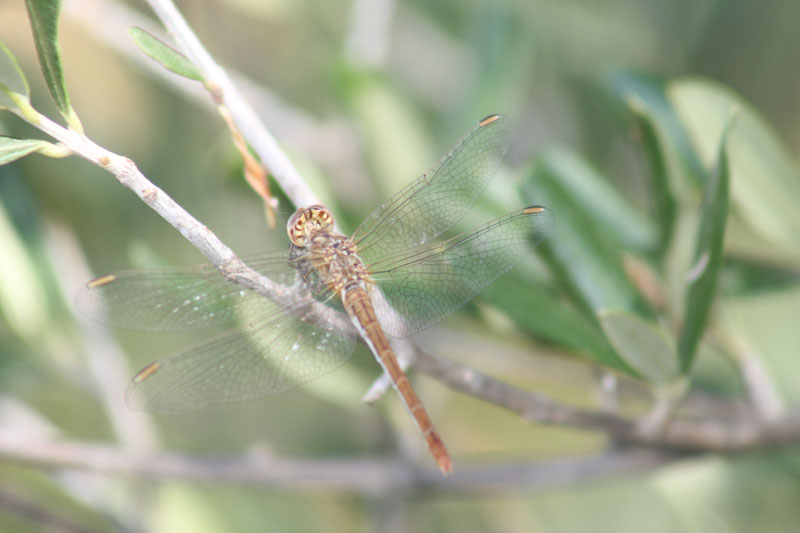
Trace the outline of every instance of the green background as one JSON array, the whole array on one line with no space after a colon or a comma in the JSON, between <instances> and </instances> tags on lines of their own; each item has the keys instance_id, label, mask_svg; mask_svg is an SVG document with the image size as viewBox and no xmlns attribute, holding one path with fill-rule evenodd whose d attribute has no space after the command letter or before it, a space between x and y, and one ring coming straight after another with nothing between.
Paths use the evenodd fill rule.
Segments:
<instances>
[{"instance_id":1,"label":"green background","mask_svg":"<svg viewBox=\"0 0 800 533\"><path fill-rule=\"evenodd\" d=\"M384 199L427 169L482 116L502 112L515 122L514 140L502 170L464 226L537 202L553 208L560 225L545 253L517 268L444 323L418 336L421 346L517 386L590 408L599 405L598 361L618 370L624 412L644 413L651 404L649 385L625 376L630 364L654 382L672 379L676 363L644 360L644 370L613 352L594 319L602 308L630 311L674 334L684 296L681 286L692 255L703 187L716 156L723 124L734 104L741 110L730 145L732 199L714 317L753 349L783 406L798 401L798 249L796 148L800 142L798 3L737 0L641 1L394 2L386 32L369 33L381 26L367 1L181 1L180 8L215 59L263 88L245 94L346 232ZM406 455L426 469L433 467L408 417L391 393L371 408L358 401L379 371L363 346L346 367L307 386L264 400L152 418L124 410L124 381L143 365L198 340L197 335L106 331L78 321L72 310L71 297L88 278L115 270L202 262L202 256L110 175L78 158L55 160L33 155L0 170L0 428L25 428L31 442L55 438L134 446L148 440L150 422L160 446L175 452L237 455L255 449L281 456L333 460ZM696 456L638 474L562 483L556 475L477 488L457 476L460 466L544 463L599 453L609 442L599 433L533 425L506 411L452 391L419 374L414 383L454 457L456 473L446 486L382 493L339 490L311 483L266 488L216 482L134 481L124 476L49 472L0 461L0 493L43 508L61 523L98 531L139 526L153 531L753 531L795 531L800 519L800 464L793 448L734 457ZM91 140L133 159L145 174L240 254L286 247L283 228L267 229L260 201L241 180L241 166L223 123L200 88L167 72L136 50L124 29L149 14L141 3L90 2L98 11L67 5L60 26L64 70L71 100ZM0 0L0 38L16 56L29 79L34 106L55 119L39 70L23 3ZM741 402L745 392L734 367L714 343L703 343L692 374L692 390L711 406ZM621 274L619 249L651 266L665 281L666 310L654 310ZM47 529L43 520L25 518L20 506L0 497L0 531ZM7 135L38 137L32 128L4 112L0 126ZM664 199L673 200L677 223L665 224ZM281 222L294 209L277 190ZM669 195L657 187L659 170L667 175ZM104 340L118 344L124 355L112 357ZM654 125L656 142L647 136L646 121ZM106 368L115 361L125 361L127 368ZM664 160L654 165L653 145Z\"/></svg>"}]
</instances>

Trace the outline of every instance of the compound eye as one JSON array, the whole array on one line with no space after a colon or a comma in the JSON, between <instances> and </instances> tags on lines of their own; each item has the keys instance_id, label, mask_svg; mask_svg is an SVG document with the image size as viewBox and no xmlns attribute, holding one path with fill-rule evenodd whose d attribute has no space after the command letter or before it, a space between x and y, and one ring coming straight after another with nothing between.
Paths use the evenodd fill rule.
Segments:
<instances>
[{"instance_id":1,"label":"compound eye","mask_svg":"<svg viewBox=\"0 0 800 533\"><path fill-rule=\"evenodd\" d=\"M333 218L329 210L325 206L316 204L318 205L313 205L307 208L310 214L310 220L312 220L318 228L328 230L332 229L333 223Z\"/></svg>"},{"instance_id":2,"label":"compound eye","mask_svg":"<svg viewBox=\"0 0 800 533\"><path fill-rule=\"evenodd\" d=\"M325 206L319 205L313 205L308 207L299 209L290 217L287 223L287 233L290 240L295 246L302 247L306 246L307 234L310 230L316 231L323 230L330 231L333 227L333 218L330 212Z\"/></svg>"},{"instance_id":3,"label":"compound eye","mask_svg":"<svg viewBox=\"0 0 800 533\"><path fill-rule=\"evenodd\" d=\"M305 246L305 224L307 217L308 208L302 208L295 211L291 217L287 220L287 233L290 240L293 244L299 247Z\"/></svg>"}]
</instances>

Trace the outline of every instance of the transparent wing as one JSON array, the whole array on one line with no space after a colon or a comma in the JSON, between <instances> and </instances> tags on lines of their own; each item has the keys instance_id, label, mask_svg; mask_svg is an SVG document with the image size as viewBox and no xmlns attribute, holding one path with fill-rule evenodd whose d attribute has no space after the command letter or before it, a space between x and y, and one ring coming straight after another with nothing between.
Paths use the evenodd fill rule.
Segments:
<instances>
[{"instance_id":1,"label":"transparent wing","mask_svg":"<svg viewBox=\"0 0 800 533\"><path fill-rule=\"evenodd\" d=\"M554 222L551 212L544 207L529 207L489 222L471 231L441 243L425 245L396 255L383 258L368 266L376 285L372 299L384 331L395 338L408 336L437 322L463 305L484 287L512 268L537 244L549 234Z\"/></svg>"},{"instance_id":2,"label":"transparent wing","mask_svg":"<svg viewBox=\"0 0 800 533\"><path fill-rule=\"evenodd\" d=\"M461 139L441 161L437 169L425 174L397 193L369 215L353 234L352 239L358 246L360 255L368 264L374 259L429 242L463 218L487 186L496 170L507 148L510 132L510 122L505 116L493 115L484 119Z\"/></svg>"},{"instance_id":3,"label":"transparent wing","mask_svg":"<svg viewBox=\"0 0 800 533\"><path fill-rule=\"evenodd\" d=\"M81 313L98 321L121 327L154 331L206 328L219 326L229 327L235 324L241 308L258 307L264 298L225 278L213 265L205 264L192 267L184 267L125 271L100 277L88 283L77 295L75 305ZM288 255L284 252L253 256L247 260L248 265L279 284L292 285L295 279L295 270L289 263Z\"/></svg>"},{"instance_id":4,"label":"transparent wing","mask_svg":"<svg viewBox=\"0 0 800 533\"><path fill-rule=\"evenodd\" d=\"M214 404L250 400L282 392L323 375L339 367L350 357L354 348L354 338L349 329L343 329L340 315L333 309L321 305L312 299L288 310L263 297L264 304L256 311L241 313L241 326L165 360L148 365L134 377L128 388L126 398L129 405L136 409L154 411L174 411L197 408Z\"/></svg>"}]
</instances>

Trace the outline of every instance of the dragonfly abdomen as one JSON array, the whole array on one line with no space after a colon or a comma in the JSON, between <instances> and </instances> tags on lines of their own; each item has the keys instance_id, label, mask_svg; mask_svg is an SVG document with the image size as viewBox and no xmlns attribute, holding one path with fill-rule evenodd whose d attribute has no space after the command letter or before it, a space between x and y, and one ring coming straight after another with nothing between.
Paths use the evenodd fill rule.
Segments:
<instances>
[{"instance_id":1,"label":"dragonfly abdomen","mask_svg":"<svg viewBox=\"0 0 800 533\"><path fill-rule=\"evenodd\" d=\"M442 474L448 474L452 469L452 463L443 441L436 430L428 414L396 358L386 337L380 326L371 301L365 289L365 285L361 283L348 286L342 293L342 301L353 323L383 369L391 378L395 389L400 396L423 436Z\"/></svg>"}]
</instances>

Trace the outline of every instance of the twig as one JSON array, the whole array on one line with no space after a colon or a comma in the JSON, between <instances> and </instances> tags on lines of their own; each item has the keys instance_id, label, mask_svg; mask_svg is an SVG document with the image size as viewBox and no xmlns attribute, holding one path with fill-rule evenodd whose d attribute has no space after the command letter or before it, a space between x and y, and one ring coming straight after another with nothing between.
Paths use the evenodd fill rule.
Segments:
<instances>
[{"instance_id":1,"label":"twig","mask_svg":"<svg viewBox=\"0 0 800 533\"><path fill-rule=\"evenodd\" d=\"M137 456L113 447L87 442L66 441L36 442L12 439L0 434L0 457L10 462L42 468L79 469L110 474L119 474L153 480L176 479L199 482L246 484L267 487L306 489L334 489L354 491L375 497L400 491L470 492L525 487L540 489L653 468L673 459L674 455L643 451L604 454L592 457L554 461L542 464L514 463L486 466L464 466L446 479L433 470L421 470L403 461L379 458L375 459L335 460L293 459L254 455L203 457L171 453L159 453Z\"/></svg>"},{"instance_id":2,"label":"twig","mask_svg":"<svg viewBox=\"0 0 800 533\"><path fill-rule=\"evenodd\" d=\"M148 4L174 38L179 48L195 65L204 77L206 87L213 93L215 101L222 103L228 108L234 121L239 129L252 145L262 162L269 170L284 192L296 206L306 206L320 203L313 191L306 185L296 169L261 122L252 108L242 97L223 69L217 64L205 49L172 2L168 0L148 0Z\"/></svg>"},{"instance_id":3,"label":"twig","mask_svg":"<svg viewBox=\"0 0 800 533\"><path fill-rule=\"evenodd\" d=\"M41 114L36 127L59 141L76 154L103 168L114 175L121 184L132 191L146 204L160 215L177 230L215 265L221 268L230 265L231 261L235 261L235 254L225 245L205 226L195 219L162 190L156 186L141 173L132 160L101 147L83 135L62 127Z\"/></svg>"},{"instance_id":4,"label":"twig","mask_svg":"<svg viewBox=\"0 0 800 533\"><path fill-rule=\"evenodd\" d=\"M296 303L299 296L295 287L283 286L263 276L249 267L209 229L193 217L167 194L144 176L129 158L119 155L99 146L84 135L60 126L43 115L38 115L38 120L33 125L61 142L74 153L96 164L114 175L121 184L135 193L143 202L160 215L215 265L225 278L287 307ZM313 302L311 312L319 315L328 311L327 307L319 302ZM342 316L334 324L341 329L347 329L352 327L346 317ZM337 317L328 313L335 321Z\"/></svg>"},{"instance_id":5,"label":"twig","mask_svg":"<svg viewBox=\"0 0 800 533\"><path fill-rule=\"evenodd\" d=\"M502 382L458 363L440 358L424 351L418 351L414 367L454 389L519 414L522 418L531 422L552 425L565 425L583 429L602 430L620 444L645 446L678 452L709 452L730 453L745 452L767 447L774 447L800 442L800 410L792 411L781 417L766 421L756 420L748 416L731 417L728 421L712 418L672 418L655 434L643 430L635 421L613 414L576 408L556 401L546 395L525 391Z\"/></svg>"},{"instance_id":6,"label":"twig","mask_svg":"<svg viewBox=\"0 0 800 533\"><path fill-rule=\"evenodd\" d=\"M747 392L748 397L758 415L767 420L773 420L779 417L784 411L784 405L778 394L774 382L769 376L763 365L760 357L749 343L739 334L734 331L735 325L729 326L725 324L715 323L710 327L710 332L713 336L724 348L736 366ZM724 315L732 315L731 310L725 310ZM726 320L730 322L736 319L732 316Z\"/></svg>"},{"instance_id":7,"label":"twig","mask_svg":"<svg viewBox=\"0 0 800 533\"><path fill-rule=\"evenodd\" d=\"M490 377L474 369L450 360L439 357L420 349L416 354L415 369L429 375L453 389L516 413L524 420L543 424L564 425L587 429L599 429L615 435L631 433L634 425L632 421L610 413L580 409L563 404L543 394L525 391Z\"/></svg>"},{"instance_id":8,"label":"twig","mask_svg":"<svg viewBox=\"0 0 800 533\"><path fill-rule=\"evenodd\" d=\"M750 346L742 339L733 339L739 346L739 369L748 392L749 397L759 415L766 419L774 419L780 416L784 410L784 406L774 386L774 382L769 376L760 358L755 354Z\"/></svg>"},{"instance_id":9,"label":"twig","mask_svg":"<svg viewBox=\"0 0 800 533\"><path fill-rule=\"evenodd\" d=\"M56 139L76 154L103 168L115 176L121 184L132 191L147 205L156 212L178 231L219 269L225 277L270 298L280 301L287 296L286 292L288 288L280 286L249 268L212 232L173 200L169 195L146 178L129 158L114 153L98 145L83 135L62 127L41 114L34 126Z\"/></svg>"}]
</instances>

